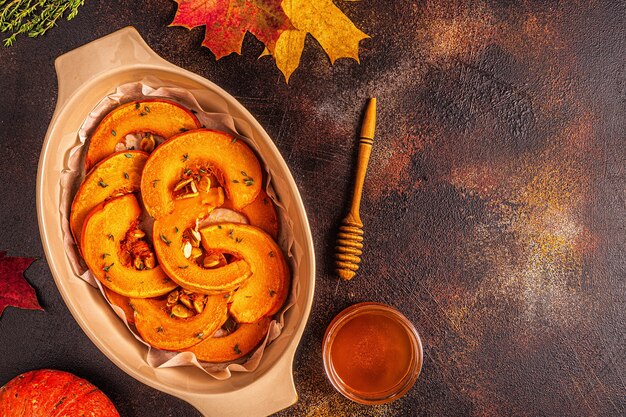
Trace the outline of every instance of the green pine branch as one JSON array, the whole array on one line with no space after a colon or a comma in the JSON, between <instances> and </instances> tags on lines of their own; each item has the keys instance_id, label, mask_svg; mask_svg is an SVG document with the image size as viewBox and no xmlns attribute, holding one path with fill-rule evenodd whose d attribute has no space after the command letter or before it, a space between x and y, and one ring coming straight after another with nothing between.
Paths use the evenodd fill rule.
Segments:
<instances>
[{"instance_id":1,"label":"green pine branch","mask_svg":"<svg viewBox=\"0 0 626 417\"><path fill-rule=\"evenodd\" d=\"M11 46L18 35L25 34L30 37L36 37L42 35L55 25L57 20L62 17L67 13L66 20L72 20L78 13L78 8L84 4L84 0L0 0L0 33L11 33L3 42L6 47Z\"/></svg>"}]
</instances>

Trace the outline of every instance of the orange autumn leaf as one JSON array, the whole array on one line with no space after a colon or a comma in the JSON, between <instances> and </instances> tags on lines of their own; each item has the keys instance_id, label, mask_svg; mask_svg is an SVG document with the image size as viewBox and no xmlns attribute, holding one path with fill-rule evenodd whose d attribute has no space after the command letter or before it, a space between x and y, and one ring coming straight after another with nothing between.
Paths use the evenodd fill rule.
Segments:
<instances>
[{"instance_id":1,"label":"orange autumn leaf","mask_svg":"<svg viewBox=\"0 0 626 417\"><path fill-rule=\"evenodd\" d=\"M295 29L283 31L278 40L274 51L270 48L264 54L273 54L278 67L283 73L287 81L299 65L307 33L309 33L317 40L329 57L333 64L338 58L352 58L359 62L358 51L360 41L370 37L357 28L347 16L330 0L283 0L282 5L283 9L291 21Z\"/></svg>"},{"instance_id":2,"label":"orange autumn leaf","mask_svg":"<svg viewBox=\"0 0 626 417\"><path fill-rule=\"evenodd\" d=\"M273 52L277 41L283 31L293 28L288 18L281 7L281 0L175 0L178 4L177 11L171 26L182 26L190 29L200 26L205 26L205 37L202 44L210 49L218 59L233 52L240 53L245 33L249 32L263 42L268 50Z\"/></svg>"}]
</instances>

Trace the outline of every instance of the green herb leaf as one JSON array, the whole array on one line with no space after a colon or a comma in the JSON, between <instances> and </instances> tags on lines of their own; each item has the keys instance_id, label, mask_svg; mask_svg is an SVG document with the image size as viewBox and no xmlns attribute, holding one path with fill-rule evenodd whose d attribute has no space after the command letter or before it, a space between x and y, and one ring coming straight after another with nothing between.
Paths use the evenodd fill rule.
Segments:
<instances>
[{"instance_id":1,"label":"green herb leaf","mask_svg":"<svg viewBox=\"0 0 626 417\"><path fill-rule=\"evenodd\" d=\"M275 253L272 251L270 251L269 254L270 257L275 257Z\"/></svg>"},{"instance_id":2,"label":"green herb leaf","mask_svg":"<svg viewBox=\"0 0 626 417\"><path fill-rule=\"evenodd\" d=\"M188 153L185 153L182 157L182 161L184 162L188 161L189 158Z\"/></svg>"},{"instance_id":3,"label":"green herb leaf","mask_svg":"<svg viewBox=\"0 0 626 417\"><path fill-rule=\"evenodd\" d=\"M103 188L109 187L108 186L108 184L104 182L102 178L101 177L98 183L99 186Z\"/></svg>"},{"instance_id":4,"label":"green herb leaf","mask_svg":"<svg viewBox=\"0 0 626 417\"><path fill-rule=\"evenodd\" d=\"M115 130L111 130L111 134L114 136L116 136L116 131Z\"/></svg>"},{"instance_id":5,"label":"green herb leaf","mask_svg":"<svg viewBox=\"0 0 626 417\"><path fill-rule=\"evenodd\" d=\"M150 108L147 106L144 107L146 113L150 113Z\"/></svg>"},{"instance_id":6,"label":"green herb leaf","mask_svg":"<svg viewBox=\"0 0 626 417\"><path fill-rule=\"evenodd\" d=\"M67 13L67 21L72 19L78 14L78 8L84 4L84 0L42 0L36 1L16 0L8 2L7 0L0 0L0 32L11 32L10 36L4 40L3 44L7 47L12 45L18 35L24 34L30 37L37 37L42 35L56 25L57 20L61 18Z\"/></svg>"},{"instance_id":7,"label":"green herb leaf","mask_svg":"<svg viewBox=\"0 0 626 417\"><path fill-rule=\"evenodd\" d=\"M236 136L235 138L234 136L232 140L231 139L231 144L234 144L237 140Z\"/></svg>"},{"instance_id":8,"label":"green herb leaf","mask_svg":"<svg viewBox=\"0 0 626 417\"><path fill-rule=\"evenodd\" d=\"M276 291L272 290L271 288L269 291L269 295L270 297L274 297L276 293Z\"/></svg>"},{"instance_id":9,"label":"green herb leaf","mask_svg":"<svg viewBox=\"0 0 626 417\"><path fill-rule=\"evenodd\" d=\"M178 266L179 269L186 269L190 266L187 265L183 265L185 266Z\"/></svg>"},{"instance_id":10,"label":"green herb leaf","mask_svg":"<svg viewBox=\"0 0 626 417\"><path fill-rule=\"evenodd\" d=\"M238 355L242 353L240 349L239 350L239 346L237 343L234 347L234 352Z\"/></svg>"},{"instance_id":11,"label":"green herb leaf","mask_svg":"<svg viewBox=\"0 0 626 417\"><path fill-rule=\"evenodd\" d=\"M153 180L152 183L153 188L156 188L157 183L161 181L157 179L155 180Z\"/></svg>"},{"instance_id":12,"label":"green herb leaf","mask_svg":"<svg viewBox=\"0 0 626 417\"><path fill-rule=\"evenodd\" d=\"M103 271L106 272L108 272L110 268L115 264L113 263L110 264L110 265L103 267Z\"/></svg>"},{"instance_id":13,"label":"green herb leaf","mask_svg":"<svg viewBox=\"0 0 626 417\"><path fill-rule=\"evenodd\" d=\"M126 158L133 158L133 155L129 153L126 153L124 154Z\"/></svg>"},{"instance_id":14,"label":"green herb leaf","mask_svg":"<svg viewBox=\"0 0 626 417\"><path fill-rule=\"evenodd\" d=\"M129 174L126 172L124 172L124 177L125 179L129 179Z\"/></svg>"},{"instance_id":15,"label":"green herb leaf","mask_svg":"<svg viewBox=\"0 0 626 417\"><path fill-rule=\"evenodd\" d=\"M171 241L166 238L168 237L164 236L166 235L160 234L160 238L168 247L171 243Z\"/></svg>"},{"instance_id":16,"label":"green herb leaf","mask_svg":"<svg viewBox=\"0 0 626 417\"><path fill-rule=\"evenodd\" d=\"M164 328L161 326L160 326L155 329L157 333L160 333L164 331Z\"/></svg>"},{"instance_id":17,"label":"green herb leaf","mask_svg":"<svg viewBox=\"0 0 626 417\"><path fill-rule=\"evenodd\" d=\"M139 109L140 107L140 103L136 103L135 105L135 109Z\"/></svg>"}]
</instances>

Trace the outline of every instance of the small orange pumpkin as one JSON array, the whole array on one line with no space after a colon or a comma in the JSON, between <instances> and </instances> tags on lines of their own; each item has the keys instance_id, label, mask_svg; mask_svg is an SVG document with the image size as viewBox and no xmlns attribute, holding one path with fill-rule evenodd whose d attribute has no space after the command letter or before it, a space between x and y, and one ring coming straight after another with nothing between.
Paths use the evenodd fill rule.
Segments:
<instances>
[{"instance_id":1,"label":"small orange pumpkin","mask_svg":"<svg viewBox=\"0 0 626 417\"><path fill-rule=\"evenodd\" d=\"M42 369L24 373L10 380L7 384L0 388L0 417L37 417L70 416L112 417L119 417L119 414L108 397L95 386L86 380L67 372L48 369Z\"/></svg>"}]
</instances>

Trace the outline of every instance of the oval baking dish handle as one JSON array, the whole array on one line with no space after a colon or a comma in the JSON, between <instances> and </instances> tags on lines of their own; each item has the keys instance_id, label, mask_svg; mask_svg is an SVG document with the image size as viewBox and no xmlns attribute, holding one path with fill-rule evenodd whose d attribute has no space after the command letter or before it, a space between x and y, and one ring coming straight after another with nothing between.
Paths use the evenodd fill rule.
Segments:
<instances>
[{"instance_id":1,"label":"oval baking dish handle","mask_svg":"<svg viewBox=\"0 0 626 417\"><path fill-rule=\"evenodd\" d=\"M58 90L57 109L61 108L73 93L89 80L107 71L137 64L150 64L170 68L174 66L160 57L149 47L134 27L129 26L66 53L55 60L55 66L58 82Z\"/></svg>"},{"instance_id":2,"label":"oval baking dish handle","mask_svg":"<svg viewBox=\"0 0 626 417\"><path fill-rule=\"evenodd\" d=\"M277 412L297 403L298 397L295 387L292 370L294 352L290 352L281 360L252 384L236 391L222 394L208 398L201 395L181 397L192 405L206 417L220 417L224 416L235 417L263 417Z\"/></svg>"}]
</instances>

